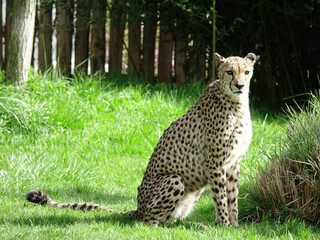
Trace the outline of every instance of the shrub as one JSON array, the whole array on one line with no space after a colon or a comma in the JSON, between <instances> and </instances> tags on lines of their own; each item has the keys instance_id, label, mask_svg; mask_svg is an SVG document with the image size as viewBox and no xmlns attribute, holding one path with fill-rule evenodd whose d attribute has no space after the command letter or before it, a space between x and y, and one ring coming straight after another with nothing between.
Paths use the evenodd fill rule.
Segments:
<instances>
[{"instance_id":1,"label":"shrub","mask_svg":"<svg viewBox=\"0 0 320 240\"><path fill-rule=\"evenodd\" d=\"M320 224L320 101L319 94L315 95L311 94L311 99L307 108L298 112L291 108L288 111L289 125L286 132L286 136L285 140L280 141L274 154L268 155L268 162L265 168L260 169L254 181L249 182L250 195L256 207L259 216L259 212L269 212L273 217L286 218L292 216L299 216L316 225Z\"/></svg>"}]
</instances>

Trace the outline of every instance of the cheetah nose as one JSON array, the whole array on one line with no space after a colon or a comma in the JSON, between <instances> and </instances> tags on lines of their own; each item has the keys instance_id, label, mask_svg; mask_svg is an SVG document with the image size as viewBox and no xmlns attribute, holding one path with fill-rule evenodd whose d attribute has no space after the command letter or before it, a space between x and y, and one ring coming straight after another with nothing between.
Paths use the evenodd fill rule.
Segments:
<instances>
[{"instance_id":1,"label":"cheetah nose","mask_svg":"<svg viewBox=\"0 0 320 240\"><path fill-rule=\"evenodd\" d=\"M240 90L244 87L244 86L245 85L236 83L235 86L236 87Z\"/></svg>"}]
</instances>

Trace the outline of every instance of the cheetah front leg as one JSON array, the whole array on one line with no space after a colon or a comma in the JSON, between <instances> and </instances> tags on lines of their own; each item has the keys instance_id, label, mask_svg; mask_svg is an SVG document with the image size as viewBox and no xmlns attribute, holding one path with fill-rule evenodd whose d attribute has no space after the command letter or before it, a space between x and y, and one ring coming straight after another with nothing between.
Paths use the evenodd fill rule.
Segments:
<instances>
[{"instance_id":1,"label":"cheetah front leg","mask_svg":"<svg viewBox=\"0 0 320 240\"><path fill-rule=\"evenodd\" d=\"M228 207L229 219L230 223L234 226L238 226L238 186L240 174L240 161L239 161L227 171L226 176L227 199Z\"/></svg>"},{"instance_id":2,"label":"cheetah front leg","mask_svg":"<svg viewBox=\"0 0 320 240\"><path fill-rule=\"evenodd\" d=\"M210 178L209 177L209 182L211 189L212 196L215 204L216 216L216 224L229 227L230 226L228 209L227 202L227 196L226 179L226 175L225 171L222 169L220 170L216 170L212 172Z\"/></svg>"}]
</instances>

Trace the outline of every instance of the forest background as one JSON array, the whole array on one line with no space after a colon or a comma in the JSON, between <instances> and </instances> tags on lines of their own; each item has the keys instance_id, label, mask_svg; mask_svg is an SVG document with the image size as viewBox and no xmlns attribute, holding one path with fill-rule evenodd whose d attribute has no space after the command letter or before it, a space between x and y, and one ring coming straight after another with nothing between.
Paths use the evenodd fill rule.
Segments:
<instances>
[{"instance_id":1,"label":"forest background","mask_svg":"<svg viewBox=\"0 0 320 240\"><path fill-rule=\"evenodd\" d=\"M212 30L212 1L206 0L153 1L147 0L112 0L40 0L37 5L32 65L35 70L43 71L58 66L61 73L68 76L78 73L115 72L126 73L144 77L150 82L173 83L181 85L194 79L207 83L212 80ZM319 67L320 60L319 51L320 13L319 0L309 0L305 1L251 0L243 1L228 0L216 2L216 52L224 56L235 55L244 56L249 52L253 52L261 56L260 61L256 66L255 75L251 85L251 97L253 101L265 104L273 108L278 108L293 100L299 101L300 95L319 88ZM1 1L2 29L0 37L3 41L3 48L0 48L0 64L4 70L7 62L13 1Z\"/></svg>"}]
</instances>

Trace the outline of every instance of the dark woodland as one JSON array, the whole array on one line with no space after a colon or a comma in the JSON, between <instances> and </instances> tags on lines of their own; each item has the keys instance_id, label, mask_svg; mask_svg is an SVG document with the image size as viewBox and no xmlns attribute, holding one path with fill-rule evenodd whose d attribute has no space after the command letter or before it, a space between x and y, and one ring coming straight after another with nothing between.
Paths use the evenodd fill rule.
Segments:
<instances>
[{"instance_id":1,"label":"dark woodland","mask_svg":"<svg viewBox=\"0 0 320 240\"><path fill-rule=\"evenodd\" d=\"M57 65L60 73L69 76L80 73L89 74L109 72L128 74L141 77L152 83L175 83L181 87L186 82L195 80L207 83L212 80L212 49L213 45L212 0L180 0L176 1L124 0L40 0L37 5L36 26L34 42L33 67L39 71L44 71L51 68L54 62ZM216 16L216 37L215 48L218 53L224 56L234 55L245 56L249 51L261 56L251 86L251 96L254 101L266 104L271 107L282 107L293 100L305 99L304 94L319 88L320 50L319 38L320 28L320 0L301 0L249 0L245 1L225 0L216 2L215 10ZM0 62L5 71L9 44L12 4L13 0L7 0L5 4L1 4L1 8L5 8L5 20L2 24L3 51L1 47Z\"/></svg>"}]
</instances>

